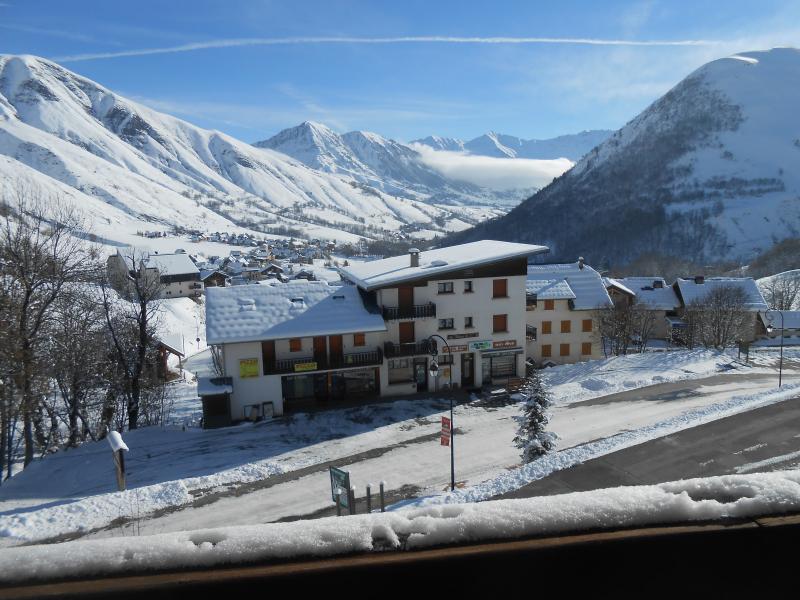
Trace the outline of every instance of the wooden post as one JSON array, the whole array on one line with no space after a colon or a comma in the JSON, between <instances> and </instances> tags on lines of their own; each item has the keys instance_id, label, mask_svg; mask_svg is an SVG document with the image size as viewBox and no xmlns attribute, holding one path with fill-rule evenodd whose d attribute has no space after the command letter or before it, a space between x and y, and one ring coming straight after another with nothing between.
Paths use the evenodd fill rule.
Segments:
<instances>
[{"instance_id":1,"label":"wooden post","mask_svg":"<svg viewBox=\"0 0 800 600\"><path fill-rule=\"evenodd\" d=\"M372 484L368 483L366 487L366 511L368 515L372 512L371 503L371 494Z\"/></svg>"}]
</instances>

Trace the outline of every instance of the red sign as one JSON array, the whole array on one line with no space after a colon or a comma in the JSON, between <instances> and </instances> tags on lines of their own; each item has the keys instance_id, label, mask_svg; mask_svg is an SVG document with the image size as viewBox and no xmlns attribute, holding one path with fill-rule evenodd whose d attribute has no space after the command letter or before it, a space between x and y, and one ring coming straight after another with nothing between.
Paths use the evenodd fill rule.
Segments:
<instances>
[{"instance_id":1,"label":"red sign","mask_svg":"<svg viewBox=\"0 0 800 600\"><path fill-rule=\"evenodd\" d=\"M441 426L441 446L450 446L451 426L451 422L449 418L443 416Z\"/></svg>"}]
</instances>

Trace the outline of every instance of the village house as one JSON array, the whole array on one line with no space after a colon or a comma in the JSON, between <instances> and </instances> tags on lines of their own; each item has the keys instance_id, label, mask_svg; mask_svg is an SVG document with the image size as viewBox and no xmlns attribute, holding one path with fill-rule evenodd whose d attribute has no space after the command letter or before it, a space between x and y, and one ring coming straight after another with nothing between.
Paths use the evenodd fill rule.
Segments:
<instances>
[{"instance_id":1,"label":"village house","mask_svg":"<svg viewBox=\"0 0 800 600\"><path fill-rule=\"evenodd\" d=\"M650 338L660 340L671 340L672 325L679 316L681 302L672 286L668 285L663 277L651 277L629 277L617 279L617 282L635 294L635 303L638 307L654 312L653 327Z\"/></svg>"},{"instance_id":2,"label":"village house","mask_svg":"<svg viewBox=\"0 0 800 600\"><path fill-rule=\"evenodd\" d=\"M672 286L680 302L682 310L693 305L702 306L708 302L709 294L714 290L735 289L740 291L743 303L741 308L751 314L746 329L743 333L743 341L750 342L754 340L759 332L759 313L767 311L768 306L756 282L751 278L716 277L708 278L701 275L690 278L678 278Z\"/></svg>"},{"instance_id":3,"label":"village house","mask_svg":"<svg viewBox=\"0 0 800 600\"><path fill-rule=\"evenodd\" d=\"M529 265L527 270L526 299L527 357L537 365L570 363L603 357L602 347L597 330L596 311L614 305L599 273L580 259L574 263Z\"/></svg>"},{"instance_id":4,"label":"village house","mask_svg":"<svg viewBox=\"0 0 800 600\"><path fill-rule=\"evenodd\" d=\"M162 285L161 297L165 298L186 297L199 297L203 291L203 284L201 280L199 269L185 252L172 254L151 254L144 259L137 269L131 269L130 258L124 255L118 250L116 254L110 256L107 260L107 270L111 283L120 294L127 295L131 293L130 280L134 277L158 278Z\"/></svg>"},{"instance_id":5,"label":"village house","mask_svg":"<svg viewBox=\"0 0 800 600\"><path fill-rule=\"evenodd\" d=\"M453 387L470 388L520 377L525 373L525 286L528 257L547 251L547 247L491 241L484 241L423 252L412 249L409 254L340 268L344 284L335 286L323 281L292 280L284 284L272 279L251 285L207 289L206 322L208 344L218 347L224 372L221 377L200 381L206 427L307 408L310 403L334 404L344 399L393 396L446 388L452 375ZM436 375L429 373L434 348L441 367Z\"/></svg>"}]
</instances>

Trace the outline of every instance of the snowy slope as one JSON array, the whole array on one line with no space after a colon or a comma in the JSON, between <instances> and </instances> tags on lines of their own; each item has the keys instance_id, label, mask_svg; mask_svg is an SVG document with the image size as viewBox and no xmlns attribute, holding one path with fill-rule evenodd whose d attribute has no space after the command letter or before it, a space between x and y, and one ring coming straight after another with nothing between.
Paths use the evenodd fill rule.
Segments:
<instances>
[{"instance_id":1,"label":"snowy slope","mask_svg":"<svg viewBox=\"0 0 800 600\"><path fill-rule=\"evenodd\" d=\"M418 151L406 145L371 132L353 131L340 135L323 124L307 121L297 126L284 130L269 139L255 143L255 147L271 149L285 154L312 168L347 177L390 194L438 203L500 204L507 205L511 199L515 205L523 196L517 192L495 192L466 182L449 179L423 161Z\"/></svg>"},{"instance_id":2,"label":"snowy slope","mask_svg":"<svg viewBox=\"0 0 800 600\"><path fill-rule=\"evenodd\" d=\"M422 144L438 150L466 152L470 154L500 158L509 158L548 159L567 158L573 162L578 160L593 148L606 140L613 132L606 130L593 130L547 139L525 139L514 136L490 132L468 141L445 137L431 136L411 142Z\"/></svg>"},{"instance_id":3,"label":"snowy slope","mask_svg":"<svg viewBox=\"0 0 800 600\"><path fill-rule=\"evenodd\" d=\"M468 239L491 238L546 243L558 258L591 257L592 262L622 264L647 251L680 256L698 261L747 258L771 246L775 240L798 235L800 225L800 131L796 108L800 100L800 50L780 48L762 52L752 52L713 61L696 70L559 178L525 202L506 217L462 236ZM553 229L553 221L563 225Z\"/></svg>"},{"instance_id":4,"label":"snowy slope","mask_svg":"<svg viewBox=\"0 0 800 600\"><path fill-rule=\"evenodd\" d=\"M236 225L263 231L279 225L305 230L311 225L317 237L349 238L341 229L369 236L399 229L410 224L443 231L436 221L446 222L457 217L443 209L412 201L402 201L381 191L335 175L319 172L272 150L256 148L217 131L206 130L132 102L95 83L46 60L29 56L0 55L0 171L7 182L24 181L71 199L101 225L99 234L107 236L145 222L212 230L237 229Z\"/></svg>"}]
</instances>

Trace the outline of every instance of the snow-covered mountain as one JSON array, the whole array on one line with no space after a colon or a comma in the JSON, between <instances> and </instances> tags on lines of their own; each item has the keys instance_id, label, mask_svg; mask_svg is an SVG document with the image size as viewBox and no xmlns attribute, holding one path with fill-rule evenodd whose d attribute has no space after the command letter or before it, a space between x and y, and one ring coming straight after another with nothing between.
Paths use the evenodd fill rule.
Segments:
<instances>
[{"instance_id":1,"label":"snow-covered mountain","mask_svg":"<svg viewBox=\"0 0 800 600\"><path fill-rule=\"evenodd\" d=\"M356 234L374 237L390 232L414 230L423 235L462 229L499 211L474 207L454 210L390 194L351 177L322 172L269 149L257 148L217 131L209 131L135 103L48 60L30 56L0 55L0 184L33 186L45 194L71 201L90 216L94 233L113 242L148 221L153 229L176 225L204 230L246 229L267 232L289 227L311 237L353 239Z\"/></svg>"},{"instance_id":2,"label":"snow-covered mountain","mask_svg":"<svg viewBox=\"0 0 800 600\"><path fill-rule=\"evenodd\" d=\"M543 243L551 246L555 258L572 259L581 254L596 264L622 264L647 251L679 256L700 262L749 257L772 246L776 240L800 234L800 123L797 108L800 103L800 50L781 48L762 52L749 52L711 62L696 70L556 180L503 217L452 238L453 243L474 239L487 238Z\"/></svg>"},{"instance_id":3,"label":"snow-covered mountain","mask_svg":"<svg viewBox=\"0 0 800 600\"><path fill-rule=\"evenodd\" d=\"M519 191L499 192L486 189L470 183L449 178L427 164L418 151L407 145L371 132L357 131L339 134L323 124L307 121L297 126L287 129L266 140L254 143L256 147L267 148L283 153L315 169L352 178L357 181L391 194L421 200L444 203L517 204L525 195Z\"/></svg>"},{"instance_id":4,"label":"snow-covered mountain","mask_svg":"<svg viewBox=\"0 0 800 600\"><path fill-rule=\"evenodd\" d=\"M445 137L431 136L413 141L437 150L464 152L474 155L502 158L523 158L544 160L562 158L566 158L574 162L608 138L614 132L606 130L590 130L549 139L524 139L514 136L490 132L468 141Z\"/></svg>"}]
</instances>

